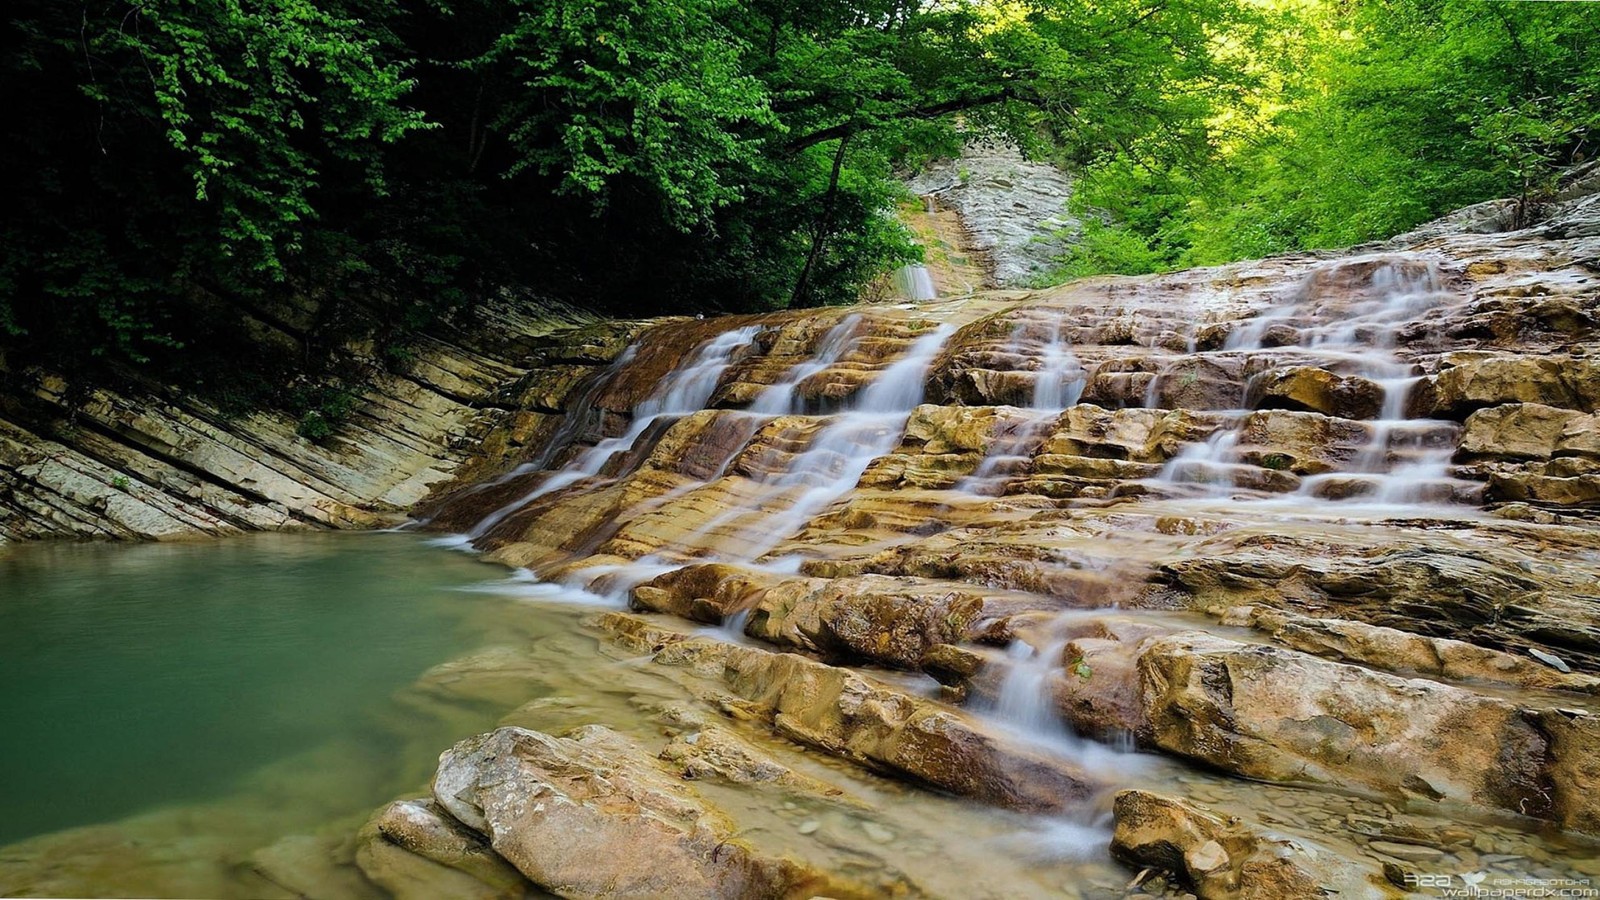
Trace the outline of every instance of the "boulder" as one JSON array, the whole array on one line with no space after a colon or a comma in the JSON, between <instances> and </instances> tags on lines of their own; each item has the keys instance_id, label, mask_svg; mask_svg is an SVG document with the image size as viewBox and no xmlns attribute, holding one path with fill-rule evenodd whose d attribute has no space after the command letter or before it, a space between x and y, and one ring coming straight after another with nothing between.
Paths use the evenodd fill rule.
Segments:
<instances>
[{"instance_id":1,"label":"boulder","mask_svg":"<svg viewBox=\"0 0 1600 900\"><path fill-rule=\"evenodd\" d=\"M634 588L630 594L632 605L637 608L677 615L690 620L719 624L732 614L750 607L765 589L765 585L751 573L737 567L720 564L702 564L688 566L668 572Z\"/></svg>"},{"instance_id":2,"label":"boulder","mask_svg":"<svg viewBox=\"0 0 1600 900\"><path fill-rule=\"evenodd\" d=\"M394 801L379 810L358 833L357 862L365 876L401 900L423 900L434 897L478 898L482 900L510 900L537 895L534 886L490 847L484 837L455 820L430 799Z\"/></svg>"},{"instance_id":3,"label":"boulder","mask_svg":"<svg viewBox=\"0 0 1600 900\"><path fill-rule=\"evenodd\" d=\"M1459 418L1479 408L1507 403L1530 403L1594 413L1600 407L1600 359L1549 355L1530 356L1474 355L1451 359L1455 364L1442 370L1434 381L1437 414Z\"/></svg>"},{"instance_id":4,"label":"boulder","mask_svg":"<svg viewBox=\"0 0 1600 900\"><path fill-rule=\"evenodd\" d=\"M1575 780L1600 763L1600 743L1583 746L1577 736L1594 730L1594 716L1579 716L1560 733L1572 736L1558 745L1536 714L1501 699L1433 681L1402 678L1278 648L1242 644L1196 632L1150 641L1140 658L1145 713L1154 745L1244 776L1276 781L1363 785L1383 792L1457 801L1550 819L1569 827L1593 827L1600 799L1582 795Z\"/></svg>"},{"instance_id":5,"label":"boulder","mask_svg":"<svg viewBox=\"0 0 1600 900\"><path fill-rule=\"evenodd\" d=\"M1477 457L1509 459L1549 459L1563 443L1571 427L1571 445L1582 446L1585 438L1593 438L1600 430L1594 426L1595 417L1569 410L1536 403L1512 403L1476 410L1466 420L1460 446L1461 453Z\"/></svg>"},{"instance_id":6,"label":"boulder","mask_svg":"<svg viewBox=\"0 0 1600 900\"><path fill-rule=\"evenodd\" d=\"M1591 458L1600 458L1600 414L1569 420L1562 432L1555 449L1556 456L1579 456Z\"/></svg>"},{"instance_id":7,"label":"boulder","mask_svg":"<svg viewBox=\"0 0 1600 900\"><path fill-rule=\"evenodd\" d=\"M1114 856L1135 867L1150 867L1170 874L1204 900L1307 900L1331 895L1376 898L1401 897L1395 887L1383 884L1380 875L1329 853L1309 848L1302 842L1268 832L1259 825L1233 817L1224 820L1182 800L1141 790L1119 791L1114 802L1115 827L1111 847Z\"/></svg>"},{"instance_id":8,"label":"boulder","mask_svg":"<svg viewBox=\"0 0 1600 900\"><path fill-rule=\"evenodd\" d=\"M1164 366L1147 389L1154 406L1165 409L1210 410L1228 410L1240 408L1245 394L1241 362L1225 358L1213 359L1202 356L1187 356Z\"/></svg>"},{"instance_id":9,"label":"boulder","mask_svg":"<svg viewBox=\"0 0 1600 900\"><path fill-rule=\"evenodd\" d=\"M1384 389L1372 381L1356 376L1342 376L1324 369L1305 365L1271 370L1255 377L1250 382L1246 406L1258 409L1286 409L1320 413L1347 419L1373 419L1382 411L1385 399Z\"/></svg>"},{"instance_id":10,"label":"boulder","mask_svg":"<svg viewBox=\"0 0 1600 900\"><path fill-rule=\"evenodd\" d=\"M811 896L825 889L825 879L789 861L761 857L733 838L731 823L705 804L689 786L647 762L648 755L628 739L602 726L587 726L562 739L522 728L504 728L459 743L443 754L433 784L434 800L459 822L487 837L493 849L535 884L566 897L733 898Z\"/></svg>"},{"instance_id":11,"label":"boulder","mask_svg":"<svg viewBox=\"0 0 1600 900\"><path fill-rule=\"evenodd\" d=\"M990 444L990 437L998 427L1004 427L1014 415L1006 415L1004 410L989 406L969 407L954 407L923 404L914 411L906 426L904 445L921 448L922 452L929 454L948 454L966 452L985 452Z\"/></svg>"},{"instance_id":12,"label":"boulder","mask_svg":"<svg viewBox=\"0 0 1600 900\"><path fill-rule=\"evenodd\" d=\"M1272 409L1251 413L1241 426L1238 452L1240 461L1266 469L1285 471L1301 476L1321 474L1343 468L1362 451L1372 436L1370 425L1313 412Z\"/></svg>"},{"instance_id":13,"label":"boulder","mask_svg":"<svg viewBox=\"0 0 1600 900\"><path fill-rule=\"evenodd\" d=\"M1542 474L1539 470L1491 473L1485 497L1491 501L1528 502L1552 506L1588 507L1600 504L1600 473L1562 476Z\"/></svg>"}]
</instances>

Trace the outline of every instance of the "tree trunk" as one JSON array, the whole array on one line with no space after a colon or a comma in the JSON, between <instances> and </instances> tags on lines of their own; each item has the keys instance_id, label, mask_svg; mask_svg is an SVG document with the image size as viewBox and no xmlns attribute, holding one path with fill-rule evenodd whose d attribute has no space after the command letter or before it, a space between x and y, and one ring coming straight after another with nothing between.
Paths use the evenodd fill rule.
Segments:
<instances>
[{"instance_id":1,"label":"tree trunk","mask_svg":"<svg viewBox=\"0 0 1600 900\"><path fill-rule=\"evenodd\" d=\"M817 301L810 294L810 280L828 232L831 228L836 195L844 158L851 135L847 133L840 140L833 162L828 186L823 198L823 208L819 217L805 264L798 278L789 304L790 308L803 308L817 305Z\"/></svg>"}]
</instances>

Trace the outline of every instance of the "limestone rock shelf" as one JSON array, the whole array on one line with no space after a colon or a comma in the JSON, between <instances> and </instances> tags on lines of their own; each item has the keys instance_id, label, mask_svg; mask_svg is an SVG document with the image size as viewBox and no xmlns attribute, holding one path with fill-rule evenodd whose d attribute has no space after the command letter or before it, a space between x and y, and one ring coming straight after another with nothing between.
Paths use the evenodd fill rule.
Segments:
<instances>
[{"instance_id":1,"label":"limestone rock shelf","mask_svg":"<svg viewBox=\"0 0 1600 900\"><path fill-rule=\"evenodd\" d=\"M1083 817L1110 810L1116 857L1200 897L1400 896L1420 873L1474 871L1533 879L1593 871L1600 817L1591 788L1600 774L1600 444L1600 197L1589 184L1528 230L1498 233L1443 225L1350 253L1303 254L1159 276L1091 279L1039 292L989 292L956 300L664 323L645 329L618 362L575 380L560 436L535 462L438 492L418 508L422 518L557 591L716 626L719 639L684 638L615 614L601 624L658 664L685 665L733 690L725 711L854 763L988 803ZM939 682L939 699L885 696L837 667L866 665ZM1162 776L1142 781L1123 768L1128 759L1163 759ZM1291 817L1260 808L1264 784L1285 792ZM1200 770L1244 779L1192 791Z\"/></svg>"}]
</instances>

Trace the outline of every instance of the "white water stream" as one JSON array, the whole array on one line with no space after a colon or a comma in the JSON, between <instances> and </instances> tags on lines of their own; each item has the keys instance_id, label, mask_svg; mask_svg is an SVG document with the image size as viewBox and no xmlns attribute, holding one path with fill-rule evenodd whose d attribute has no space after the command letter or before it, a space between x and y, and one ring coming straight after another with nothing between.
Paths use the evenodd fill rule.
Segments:
<instances>
[{"instance_id":1,"label":"white water stream","mask_svg":"<svg viewBox=\"0 0 1600 900\"><path fill-rule=\"evenodd\" d=\"M614 456L632 449L642 436L661 420L680 417L703 409L738 352L747 348L760 330L758 325L727 331L706 342L679 367L664 379L657 391L635 408L628 431L620 436L603 440L584 452L562 469L546 478L530 491L486 516L466 534L469 539L476 540L536 499L601 473Z\"/></svg>"},{"instance_id":2,"label":"white water stream","mask_svg":"<svg viewBox=\"0 0 1600 900\"><path fill-rule=\"evenodd\" d=\"M1026 465L1053 428L1061 413L1078 402L1085 387L1086 373L1063 334L1063 323L1059 315L1052 324L1050 336L1042 345L1029 340L1026 327L1020 326L1012 332L1007 354L1020 355L1037 352L1039 360L1026 421L996 436L987 454L974 472L956 485L956 490L981 495L1004 493L1005 483Z\"/></svg>"},{"instance_id":3,"label":"white water stream","mask_svg":"<svg viewBox=\"0 0 1600 900\"><path fill-rule=\"evenodd\" d=\"M1364 447L1340 470L1303 478L1296 493L1303 500L1349 500L1385 506L1449 501L1472 485L1451 476L1449 467L1458 427L1455 423L1407 418L1407 406L1422 375L1395 353L1399 328L1454 297L1443 289L1441 274L1433 263L1412 266L1387 262L1373 270L1370 288L1362 298L1336 310L1328 309L1314 272L1298 292L1231 333L1223 350L1241 355L1266 354L1278 365L1309 365L1368 380L1381 389L1383 400ZM1215 499L1233 497L1243 486L1238 475L1255 467L1246 465L1241 457L1243 432L1252 410L1241 408L1205 442L1191 445L1169 460L1157 480L1168 485L1185 485Z\"/></svg>"}]
</instances>

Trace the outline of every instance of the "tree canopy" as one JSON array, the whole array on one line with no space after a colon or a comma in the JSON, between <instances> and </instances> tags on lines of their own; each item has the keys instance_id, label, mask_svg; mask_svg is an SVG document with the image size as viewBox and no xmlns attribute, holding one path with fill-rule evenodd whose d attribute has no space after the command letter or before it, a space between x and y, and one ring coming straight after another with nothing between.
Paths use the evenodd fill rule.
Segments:
<instances>
[{"instance_id":1,"label":"tree canopy","mask_svg":"<svg viewBox=\"0 0 1600 900\"><path fill-rule=\"evenodd\" d=\"M1211 264L1293 250L1344 246L1391 236L1464 205L1499 197L1521 197L1529 208L1548 192L1562 169L1593 157L1600 134L1600 18L1592 4L1492 2L1481 0L1369 0L1347 4L1304 0L1270 7L1270 40L1252 52L1256 83L1218 117L1223 139L1199 165L1149 168L1128 156L1103 157L1087 169L1079 203L1111 216L1097 221L1061 276L1111 270L1134 273L1178 266Z\"/></svg>"},{"instance_id":2,"label":"tree canopy","mask_svg":"<svg viewBox=\"0 0 1600 900\"><path fill-rule=\"evenodd\" d=\"M236 403L322 404L338 394L340 350L352 337L371 337L403 366L405 335L440 318L463 317L488 299L554 297L610 314L745 310L848 301L871 279L920 252L892 215L902 173L973 138L999 138L1085 173L1081 202L1096 214L1063 274L1141 270L1382 236L1459 204L1510 191L1536 194L1555 166L1587 152L1597 125L1596 21L1566 4L1505 4L1463 0L400 0L17 0L9 6L3 70L13 107L0 176L9 201L0 217L0 370L43 368L98 379L136 374L172 378Z\"/></svg>"}]
</instances>

